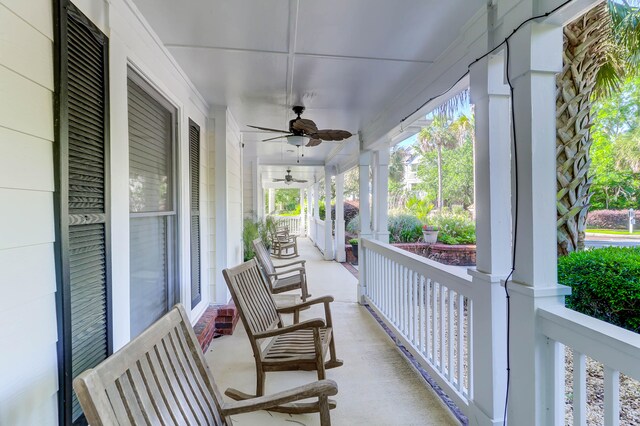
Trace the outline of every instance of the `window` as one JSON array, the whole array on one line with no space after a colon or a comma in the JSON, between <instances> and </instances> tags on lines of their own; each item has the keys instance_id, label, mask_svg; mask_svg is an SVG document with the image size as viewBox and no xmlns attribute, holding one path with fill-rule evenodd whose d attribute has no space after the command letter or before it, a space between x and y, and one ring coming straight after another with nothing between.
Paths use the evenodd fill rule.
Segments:
<instances>
[{"instance_id":1,"label":"window","mask_svg":"<svg viewBox=\"0 0 640 426\"><path fill-rule=\"evenodd\" d=\"M178 289L177 281L176 230L177 224L175 180L175 135L176 109L136 73L129 69L128 89L129 161L130 239L130 292L131 338L136 336L167 312L177 300Z\"/></svg>"}]
</instances>

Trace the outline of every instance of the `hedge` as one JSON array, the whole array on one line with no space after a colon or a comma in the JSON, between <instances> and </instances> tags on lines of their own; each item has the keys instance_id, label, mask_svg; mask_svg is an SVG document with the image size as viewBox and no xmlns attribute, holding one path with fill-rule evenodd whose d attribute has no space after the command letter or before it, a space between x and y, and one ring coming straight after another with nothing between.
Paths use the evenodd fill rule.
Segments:
<instances>
[{"instance_id":1,"label":"hedge","mask_svg":"<svg viewBox=\"0 0 640 426\"><path fill-rule=\"evenodd\" d=\"M558 259L558 280L560 284L572 287L572 294L566 300L567 307L588 315L635 332L640 334L640 247L609 247L572 253Z\"/></svg>"},{"instance_id":2,"label":"hedge","mask_svg":"<svg viewBox=\"0 0 640 426\"><path fill-rule=\"evenodd\" d=\"M587 218L587 227L593 229L628 229L628 210L596 210L588 213ZM636 223L640 224L640 211L635 212Z\"/></svg>"}]
</instances>

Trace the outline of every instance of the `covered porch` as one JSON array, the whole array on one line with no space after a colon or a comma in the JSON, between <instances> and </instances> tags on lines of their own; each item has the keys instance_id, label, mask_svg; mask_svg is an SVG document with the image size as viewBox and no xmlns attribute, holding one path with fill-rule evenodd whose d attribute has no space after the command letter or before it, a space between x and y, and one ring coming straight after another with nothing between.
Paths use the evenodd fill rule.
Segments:
<instances>
[{"instance_id":1,"label":"covered porch","mask_svg":"<svg viewBox=\"0 0 640 426\"><path fill-rule=\"evenodd\" d=\"M288 225L301 236L302 257L308 260L311 293L335 295L336 337L344 366L327 373L339 383L338 408L331 414L335 424L455 424L459 421L431 390L438 386L471 425L561 425L569 403L576 426L588 423L584 363L587 356L604 364L604 424L620 424L619 374L640 378L640 336L563 307L568 289L557 284L556 227L556 75L562 68L563 26L593 6L599 0L408 0L401 2L361 0L196 1L152 0L0 0L0 303L0 341L12 350L0 352L0 425L69 424L83 419L71 385L72 378L117 351L179 301L194 324L211 304L228 304L230 297L221 271L243 262L243 220L262 219L273 212L270 193L276 188L297 188L303 201L300 216ZM475 199L478 267L473 271L449 268L388 245L389 148L419 131L426 114L467 88L475 109ZM207 355L220 387L251 388L255 369L240 326L235 336L215 340ZM359 279L344 268L344 175L355 167L359 169ZM315 120L319 129L340 129L352 136L318 144L310 135L288 134L294 106L305 106L303 118ZM314 372L269 374L267 392L314 380ZM314 415L295 420L261 412L245 423L318 422ZM573 389L564 388L565 346L573 349ZM269 129L286 130L275 141ZM320 219L321 201L327 216ZM400 353L412 355L411 364Z\"/></svg>"},{"instance_id":2,"label":"covered porch","mask_svg":"<svg viewBox=\"0 0 640 426\"><path fill-rule=\"evenodd\" d=\"M307 238L300 238L299 243L300 255L306 262L309 291L315 296L332 295L335 299L331 306L338 356L346 363L340 368L327 370L327 377L338 382L339 393L334 397L338 407L331 412L332 423L337 425L396 424L455 425L460 423L429 384L405 357L382 327L364 306L357 303L357 279L341 263L324 260L322 255ZM213 341L205 356L221 389L231 387L249 392L255 388L255 365L249 340L241 323L232 336L223 336ZM317 414L295 415L262 412L234 417L234 425L283 425L288 421L306 425L320 424ZM295 371L267 373L266 392L268 394L311 382L317 379L316 372ZM301 320L322 316L322 306L303 312ZM291 304L296 298L295 294L276 295L277 302ZM291 317L284 319L290 324Z\"/></svg>"}]
</instances>

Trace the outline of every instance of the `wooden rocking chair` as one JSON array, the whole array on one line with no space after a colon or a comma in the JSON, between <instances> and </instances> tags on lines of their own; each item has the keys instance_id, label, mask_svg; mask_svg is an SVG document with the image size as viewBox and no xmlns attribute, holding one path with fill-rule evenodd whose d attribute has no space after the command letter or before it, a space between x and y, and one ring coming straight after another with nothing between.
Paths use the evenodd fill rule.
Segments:
<instances>
[{"instance_id":1,"label":"wooden rocking chair","mask_svg":"<svg viewBox=\"0 0 640 426\"><path fill-rule=\"evenodd\" d=\"M177 306L123 348L94 368L84 372L74 380L73 385L87 420L92 426L109 425L233 425L230 416L265 409L276 410L280 407L286 410L285 404L312 397L319 401L311 403L320 413L321 425L330 425L330 418L328 397L337 394L337 385L332 380L324 380L271 395L240 402L224 402L216 385L185 311L181 304Z\"/></svg>"},{"instance_id":2,"label":"wooden rocking chair","mask_svg":"<svg viewBox=\"0 0 640 426\"><path fill-rule=\"evenodd\" d=\"M285 307L277 308L255 260L252 259L240 265L222 271L240 315L252 347L256 364L257 383L255 395L260 396L264 394L265 376L266 372L296 370L317 370L318 379L325 379L325 368L334 368L344 364L336 356L330 307L333 297L328 296ZM312 305L324 303L325 320L318 318L298 323L299 311ZM316 412L318 404L297 403L288 413L301 413ZM224 394L234 399L242 400L256 397L229 387ZM294 325L284 326L281 317L281 313L294 313ZM261 344L265 339L271 339L263 348ZM325 363L326 353L330 352L330 360ZM330 400L330 408L335 408L335 402Z\"/></svg>"},{"instance_id":3,"label":"wooden rocking chair","mask_svg":"<svg viewBox=\"0 0 640 426\"><path fill-rule=\"evenodd\" d=\"M274 265L268 252L261 239L256 239L252 242L258 262L267 277L269 283L269 287L272 293L275 294L297 289L301 289L302 295L301 294L302 301L306 301L306 299L312 295L308 294L305 264L306 260L301 260L295 261L281 265Z\"/></svg>"},{"instance_id":4,"label":"wooden rocking chair","mask_svg":"<svg viewBox=\"0 0 640 426\"><path fill-rule=\"evenodd\" d=\"M280 259L294 258L299 256L297 245L297 235L290 235L288 228L279 228L271 233L271 240L273 256ZM290 253L289 250L293 250Z\"/></svg>"}]
</instances>

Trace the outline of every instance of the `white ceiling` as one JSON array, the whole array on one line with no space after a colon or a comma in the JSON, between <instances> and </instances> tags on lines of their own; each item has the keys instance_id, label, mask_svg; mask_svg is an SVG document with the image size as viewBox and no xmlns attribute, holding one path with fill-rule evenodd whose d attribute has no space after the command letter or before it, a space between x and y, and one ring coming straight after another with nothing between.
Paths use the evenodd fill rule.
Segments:
<instances>
[{"instance_id":1,"label":"white ceiling","mask_svg":"<svg viewBox=\"0 0 640 426\"><path fill-rule=\"evenodd\" d=\"M292 147L282 142L258 142L274 134L256 132L245 126L249 124L287 130L289 120L294 117L290 106L303 104L307 109L303 116L314 120L319 128L345 129L355 134L365 125L372 122L396 96L421 74L428 73L431 65L458 36L463 25L486 4L485 0L191 0L133 0L137 6L210 105L227 105L240 125L246 149L244 157L259 156L261 165L296 165L297 153L286 152ZM343 143L324 143L317 147L306 149L300 164L336 164L356 154L358 141L356 135ZM284 167L276 168L284 174Z\"/></svg>"}]
</instances>

